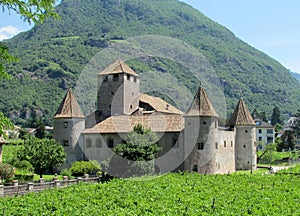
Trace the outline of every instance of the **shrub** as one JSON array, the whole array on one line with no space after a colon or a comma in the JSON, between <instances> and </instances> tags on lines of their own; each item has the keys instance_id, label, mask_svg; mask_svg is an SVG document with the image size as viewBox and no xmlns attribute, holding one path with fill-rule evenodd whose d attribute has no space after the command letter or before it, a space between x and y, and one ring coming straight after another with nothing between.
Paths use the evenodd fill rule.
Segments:
<instances>
[{"instance_id":1,"label":"shrub","mask_svg":"<svg viewBox=\"0 0 300 216\"><path fill-rule=\"evenodd\" d=\"M3 183L4 180L8 180L12 178L13 177L14 177L15 172L15 168L11 165L10 164L6 164L0 163L0 176Z\"/></svg>"},{"instance_id":2,"label":"shrub","mask_svg":"<svg viewBox=\"0 0 300 216\"><path fill-rule=\"evenodd\" d=\"M66 169L61 170L60 175L63 176L67 176L69 180L71 178L72 174L72 173L69 169L65 168Z\"/></svg>"},{"instance_id":3,"label":"shrub","mask_svg":"<svg viewBox=\"0 0 300 216\"><path fill-rule=\"evenodd\" d=\"M70 169L72 175L77 177L79 176L83 176L84 174L88 174L92 175L99 174L100 170L101 172L101 167L99 163L97 161L93 160L94 161L77 161L73 163Z\"/></svg>"}]
</instances>

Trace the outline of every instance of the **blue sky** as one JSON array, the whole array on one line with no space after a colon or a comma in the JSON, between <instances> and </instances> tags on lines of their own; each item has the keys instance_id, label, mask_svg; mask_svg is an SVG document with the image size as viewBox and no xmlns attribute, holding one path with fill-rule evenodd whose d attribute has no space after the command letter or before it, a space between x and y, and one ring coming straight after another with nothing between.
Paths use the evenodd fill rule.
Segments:
<instances>
[{"instance_id":1,"label":"blue sky","mask_svg":"<svg viewBox=\"0 0 300 216\"><path fill-rule=\"evenodd\" d=\"M284 1L280 0L248 0L244 1L238 0L182 0L197 9L211 19L231 30L235 35L252 46L266 53L281 63L287 68L295 72L300 72L300 11L300 1L296 0L288 0ZM1 9L0 16L0 39L5 39L23 30L26 30L32 27L22 21L19 16L12 13L10 15L6 10L4 14Z\"/></svg>"}]
</instances>

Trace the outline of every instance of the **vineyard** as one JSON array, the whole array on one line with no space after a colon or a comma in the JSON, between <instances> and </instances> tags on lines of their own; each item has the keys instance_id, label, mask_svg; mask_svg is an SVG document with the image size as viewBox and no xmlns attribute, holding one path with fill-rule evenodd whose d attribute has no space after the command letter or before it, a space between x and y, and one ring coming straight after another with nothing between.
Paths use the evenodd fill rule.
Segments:
<instances>
[{"instance_id":1,"label":"vineyard","mask_svg":"<svg viewBox=\"0 0 300 216\"><path fill-rule=\"evenodd\" d=\"M127 180L115 179L110 182L101 184L81 184L63 189L48 190L38 193L30 193L24 196L9 198L8 197L0 199L0 211L5 215L300 215L300 198L299 194L300 188L300 176L291 175L202 175L187 173L174 174L174 173L152 179L143 178L132 180Z\"/></svg>"}]
</instances>

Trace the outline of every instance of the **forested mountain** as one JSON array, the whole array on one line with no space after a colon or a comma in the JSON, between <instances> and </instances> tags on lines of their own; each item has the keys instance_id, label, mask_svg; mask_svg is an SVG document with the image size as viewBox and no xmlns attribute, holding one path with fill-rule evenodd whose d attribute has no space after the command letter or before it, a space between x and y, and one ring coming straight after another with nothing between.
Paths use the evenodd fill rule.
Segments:
<instances>
[{"instance_id":1,"label":"forested mountain","mask_svg":"<svg viewBox=\"0 0 300 216\"><path fill-rule=\"evenodd\" d=\"M204 16L204 15L187 4L174 0L63 0L61 4L57 6L57 11L62 17L58 20L48 20L28 31L21 33L12 39L5 41L12 54L20 58L19 62L9 66L7 71L14 76L11 80L1 81L0 110L7 114L18 123L24 123L24 119L31 116L34 110L38 110L42 113L47 124L51 124L52 118L69 85L74 87L81 72L94 55L103 49L113 44L121 43L128 38L144 35L158 35L176 38L196 48L207 60L216 73L224 90L228 110L232 111L238 99L242 93L251 111L255 108L270 113L274 105L278 105L283 112L294 112L300 105L300 84L280 63L242 41L227 29ZM172 74L182 82L192 92L196 92L198 82L193 75L184 68L169 60L159 57L151 57L147 58L137 59L126 62L140 74L145 70L156 71L156 73ZM154 80L143 80L143 86L165 85L160 79ZM97 79L95 75L89 79ZM180 87L176 87L179 92Z\"/></svg>"}]
</instances>

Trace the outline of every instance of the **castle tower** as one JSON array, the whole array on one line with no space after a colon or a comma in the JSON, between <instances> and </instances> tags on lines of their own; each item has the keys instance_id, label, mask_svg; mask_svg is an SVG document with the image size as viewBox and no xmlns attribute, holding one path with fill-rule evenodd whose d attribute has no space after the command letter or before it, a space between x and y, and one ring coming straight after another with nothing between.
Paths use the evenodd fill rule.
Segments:
<instances>
[{"instance_id":1,"label":"castle tower","mask_svg":"<svg viewBox=\"0 0 300 216\"><path fill-rule=\"evenodd\" d=\"M98 94L97 101L98 111L100 114L102 120L110 116L115 115L123 115L130 114L137 109L139 104L138 100L136 100L139 95L140 83L139 75L135 72L127 65L126 65L122 60L118 59L98 74Z\"/></svg>"},{"instance_id":2,"label":"castle tower","mask_svg":"<svg viewBox=\"0 0 300 216\"><path fill-rule=\"evenodd\" d=\"M62 144L67 154L66 166L70 166L74 161L83 159L83 155L80 144L81 142L81 133L85 127L85 118L81 111L76 99L71 89L69 89L60 105L60 106L56 113L54 117L54 121L53 138L58 142Z\"/></svg>"},{"instance_id":3,"label":"castle tower","mask_svg":"<svg viewBox=\"0 0 300 216\"><path fill-rule=\"evenodd\" d=\"M236 133L235 149L236 167L237 170L247 170L256 169L257 164L256 159L256 130L255 123L242 97L241 97L231 118L229 124L231 127L235 127Z\"/></svg>"},{"instance_id":4,"label":"castle tower","mask_svg":"<svg viewBox=\"0 0 300 216\"><path fill-rule=\"evenodd\" d=\"M200 86L188 111L185 116L184 147L185 160L184 167L185 170L193 171L205 174L212 174L216 172L216 154L218 147L218 116L213 107L206 93L204 88Z\"/></svg>"}]
</instances>

